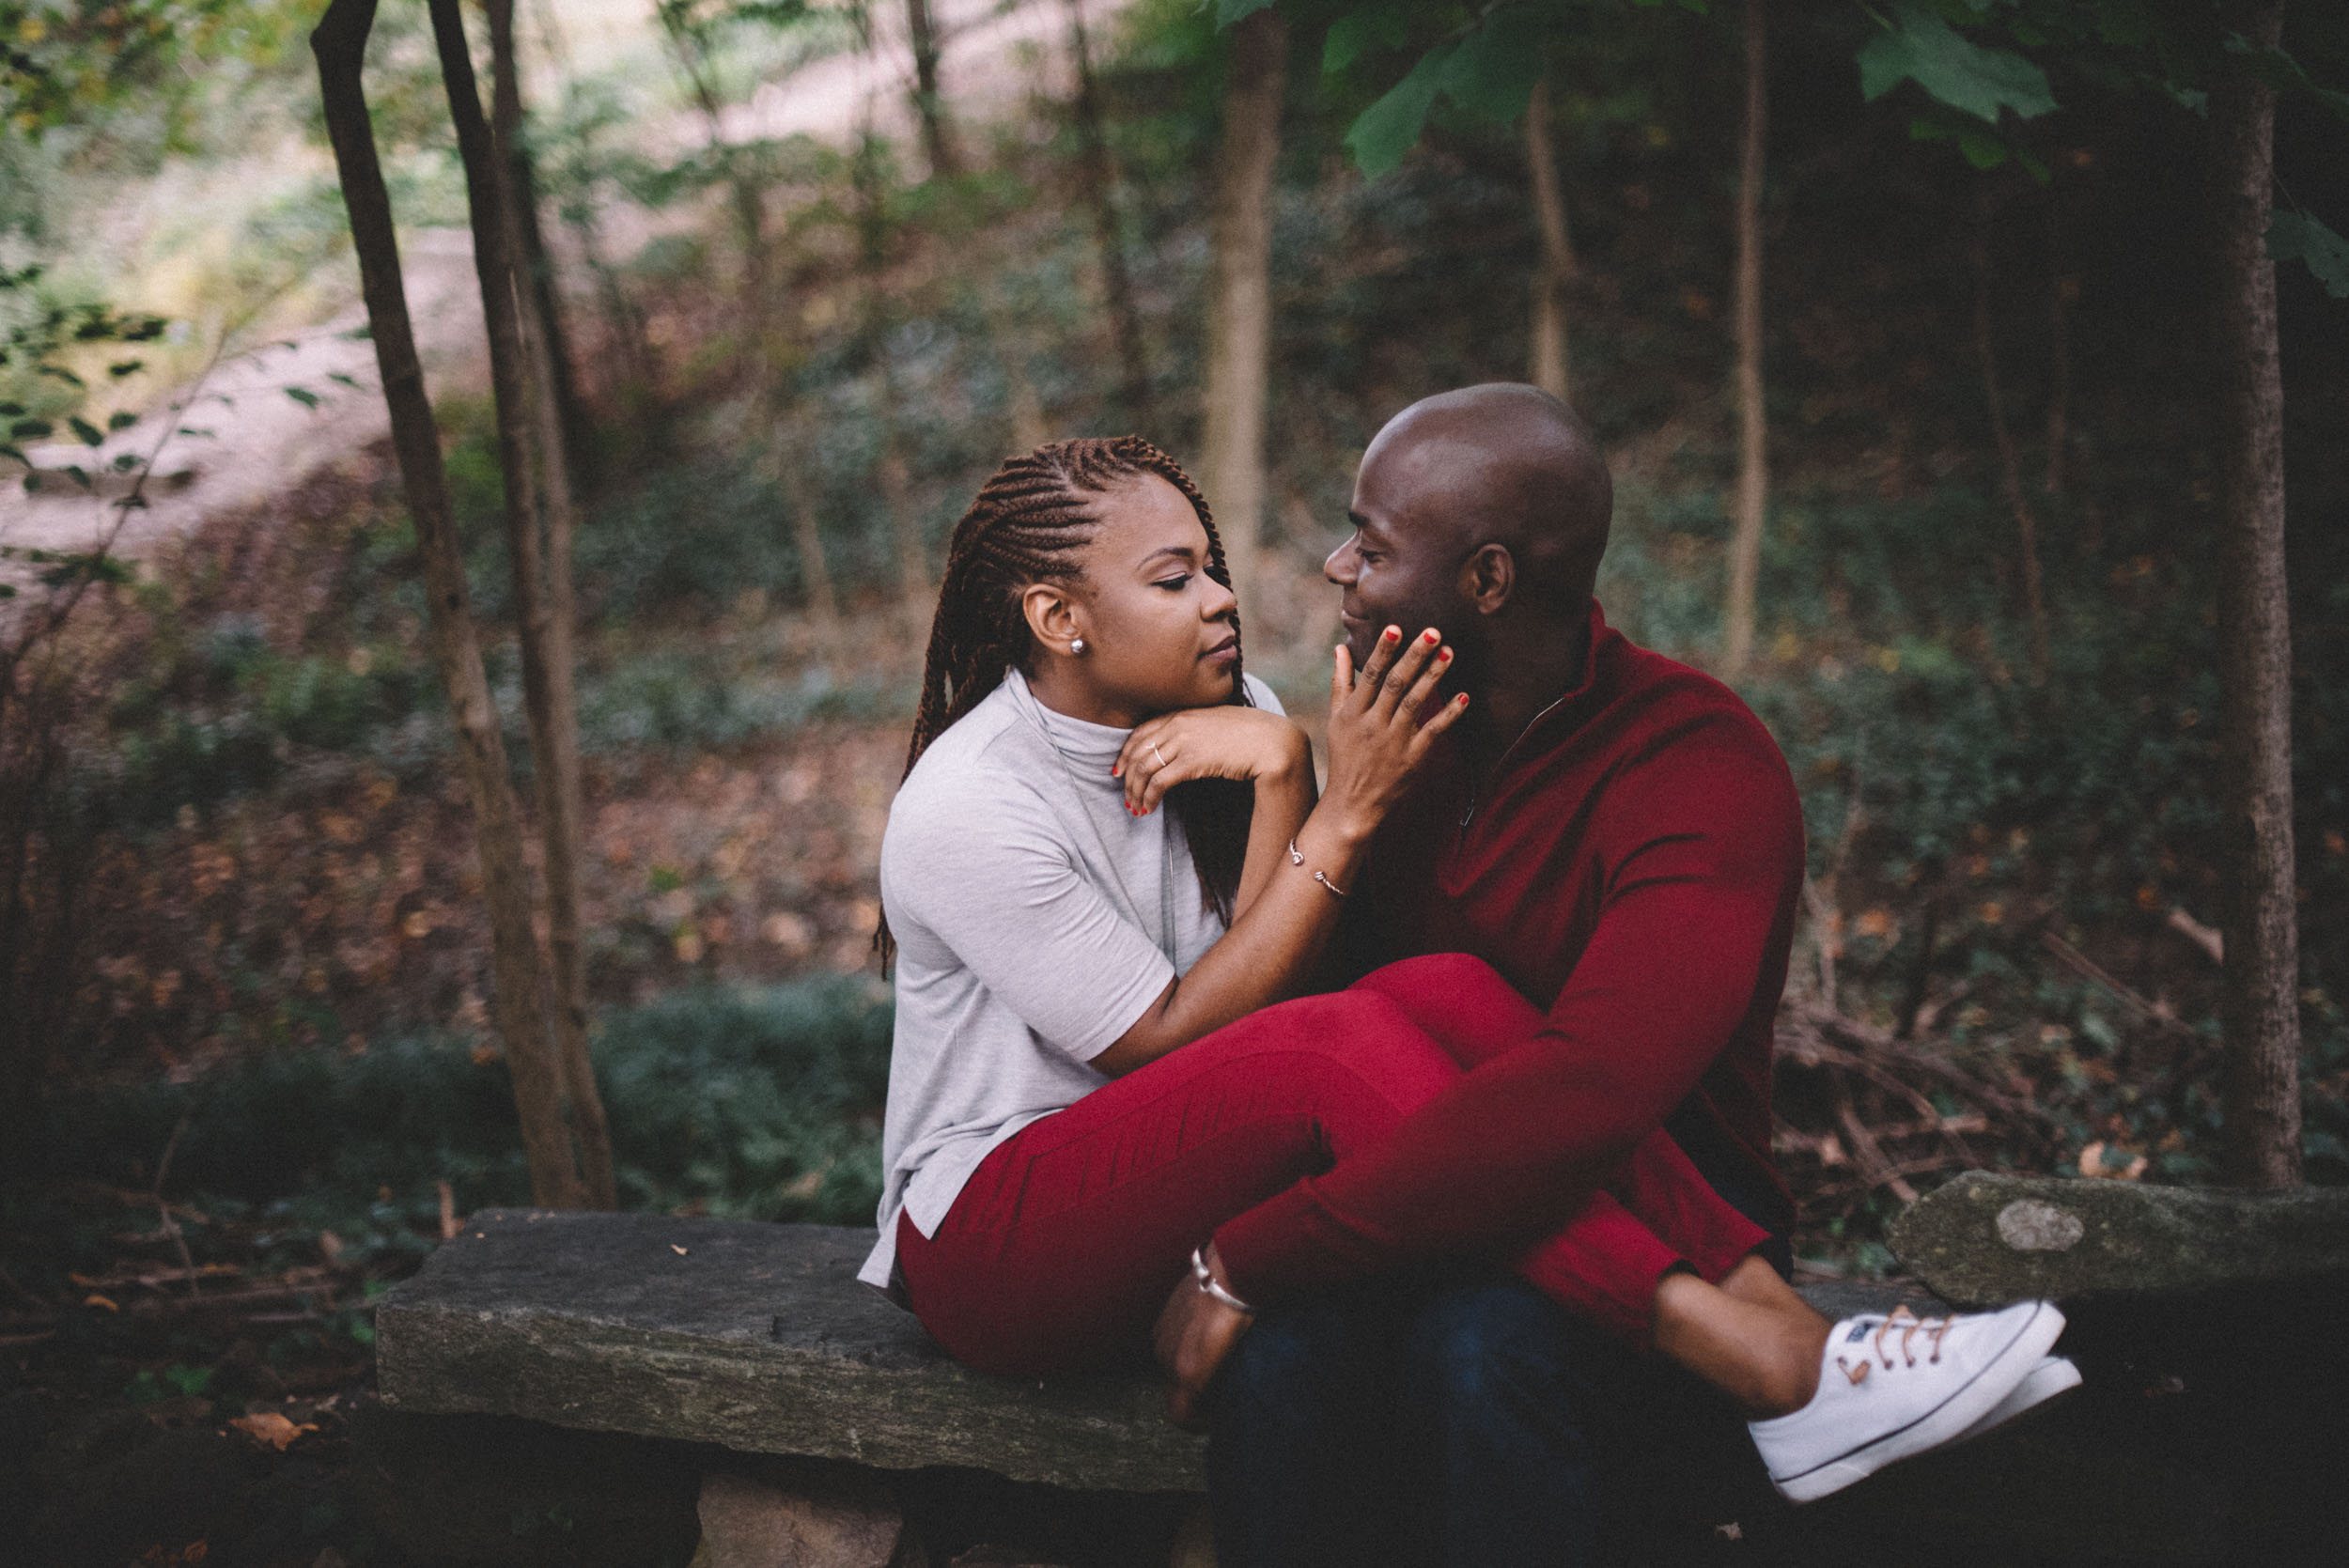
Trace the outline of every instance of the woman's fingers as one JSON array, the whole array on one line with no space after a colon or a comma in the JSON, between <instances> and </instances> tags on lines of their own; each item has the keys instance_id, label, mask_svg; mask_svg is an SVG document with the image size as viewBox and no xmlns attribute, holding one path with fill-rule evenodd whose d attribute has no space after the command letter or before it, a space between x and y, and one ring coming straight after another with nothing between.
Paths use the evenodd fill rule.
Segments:
<instances>
[{"instance_id":1,"label":"woman's fingers","mask_svg":"<svg viewBox=\"0 0 2349 1568\"><path fill-rule=\"evenodd\" d=\"M1417 677L1398 704L1396 710L1408 720L1415 721L1433 699L1439 684L1448 673L1453 657L1453 650L1447 646L1439 648L1423 663Z\"/></svg>"},{"instance_id":2,"label":"woman's fingers","mask_svg":"<svg viewBox=\"0 0 2349 1568\"><path fill-rule=\"evenodd\" d=\"M1387 673L1375 702L1381 718L1390 717L1401 706L1406 692L1411 689L1439 648L1439 633L1432 627L1412 639Z\"/></svg>"},{"instance_id":3,"label":"woman's fingers","mask_svg":"<svg viewBox=\"0 0 2349 1568\"><path fill-rule=\"evenodd\" d=\"M1349 644L1341 643L1334 648L1331 686L1332 713L1352 691L1354 684L1354 672Z\"/></svg>"},{"instance_id":4,"label":"woman's fingers","mask_svg":"<svg viewBox=\"0 0 2349 1568\"><path fill-rule=\"evenodd\" d=\"M1146 737L1138 729L1124 753L1123 778L1128 810L1137 815L1145 814L1173 781L1165 775L1182 751L1179 739L1170 729Z\"/></svg>"},{"instance_id":5,"label":"woman's fingers","mask_svg":"<svg viewBox=\"0 0 2349 1568\"><path fill-rule=\"evenodd\" d=\"M1364 706L1374 698L1387 674L1401 651L1402 634L1399 627L1388 626L1375 642L1354 688Z\"/></svg>"},{"instance_id":6,"label":"woman's fingers","mask_svg":"<svg viewBox=\"0 0 2349 1568\"><path fill-rule=\"evenodd\" d=\"M1410 753L1414 764L1435 738L1454 724L1466 711L1470 703L1469 694L1462 692L1441 704L1435 713L1420 725L1411 742Z\"/></svg>"}]
</instances>

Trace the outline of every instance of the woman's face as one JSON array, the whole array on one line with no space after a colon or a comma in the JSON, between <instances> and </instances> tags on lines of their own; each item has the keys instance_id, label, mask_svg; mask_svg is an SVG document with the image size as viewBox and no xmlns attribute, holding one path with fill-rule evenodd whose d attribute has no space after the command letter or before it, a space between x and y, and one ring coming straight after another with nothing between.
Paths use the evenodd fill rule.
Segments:
<instances>
[{"instance_id":1,"label":"woman's face","mask_svg":"<svg viewBox=\"0 0 2349 1568\"><path fill-rule=\"evenodd\" d=\"M1182 491L1157 474L1146 474L1110 489L1098 500L1099 527L1081 555L1083 577L1070 591L1072 625L1086 645L1084 653L1059 662L1102 722L1124 727L1174 709L1221 704L1230 698L1239 661L1236 599L1231 590L1207 576L1209 537Z\"/></svg>"}]
</instances>

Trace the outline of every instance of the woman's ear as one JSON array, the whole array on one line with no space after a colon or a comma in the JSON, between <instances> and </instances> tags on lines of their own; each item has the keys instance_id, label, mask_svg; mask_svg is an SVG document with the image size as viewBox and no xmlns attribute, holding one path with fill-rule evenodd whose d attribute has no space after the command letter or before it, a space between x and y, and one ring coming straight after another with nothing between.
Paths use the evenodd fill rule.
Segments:
<instances>
[{"instance_id":1,"label":"woman's ear","mask_svg":"<svg viewBox=\"0 0 2349 1568\"><path fill-rule=\"evenodd\" d=\"M1504 544L1486 543L1470 553L1460 568L1457 586L1462 598L1481 615L1498 614L1513 596L1515 582L1515 564L1513 555Z\"/></svg>"},{"instance_id":2,"label":"woman's ear","mask_svg":"<svg viewBox=\"0 0 2349 1568\"><path fill-rule=\"evenodd\" d=\"M1039 583L1027 587L1020 598L1023 615L1037 644L1048 651L1069 657L1075 653L1072 645L1082 636L1078 608L1060 584Z\"/></svg>"}]
</instances>

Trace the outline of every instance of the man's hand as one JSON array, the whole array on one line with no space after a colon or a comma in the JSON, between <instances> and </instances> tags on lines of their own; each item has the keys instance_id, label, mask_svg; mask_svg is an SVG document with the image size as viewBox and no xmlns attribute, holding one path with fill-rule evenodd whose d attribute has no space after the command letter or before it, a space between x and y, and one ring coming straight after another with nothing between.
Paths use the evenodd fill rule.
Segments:
<instances>
[{"instance_id":1,"label":"man's hand","mask_svg":"<svg viewBox=\"0 0 2349 1568\"><path fill-rule=\"evenodd\" d=\"M1252 1321L1250 1315L1212 1297L1187 1274L1170 1296L1158 1320L1154 1337L1157 1359L1169 1379L1168 1401L1170 1420L1176 1425L1192 1431L1206 1430L1205 1395L1218 1370ZM1210 1244L1205 1256L1219 1283L1225 1283L1220 1261Z\"/></svg>"},{"instance_id":2,"label":"man's hand","mask_svg":"<svg viewBox=\"0 0 2349 1568\"><path fill-rule=\"evenodd\" d=\"M1156 809L1167 789L1190 780L1207 777L1253 781L1311 776L1311 746L1298 726L1282 715L1236 704L1180 710L1147 721L1133 730L1112 771L1125 782L1128 810L1142 816Z\"/></svg>"}]
</instances>

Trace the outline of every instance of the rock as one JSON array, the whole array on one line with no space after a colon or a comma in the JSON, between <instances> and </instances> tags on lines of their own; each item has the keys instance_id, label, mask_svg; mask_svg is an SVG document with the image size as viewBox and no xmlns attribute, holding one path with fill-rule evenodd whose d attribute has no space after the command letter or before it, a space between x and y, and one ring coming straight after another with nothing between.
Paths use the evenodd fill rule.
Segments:
<instances>
[{"instance_id":1,"label":"rock","mask_svg":"<svg viewBox=\"0 0 2349 1568\"><path fill-rule=\"evenodd\" d=\"M2147 1186L2127 1181L2027 1178L1969 1172L1912 1204L1891 1226L1891 1244L1902 1261L1941 1296L1963 1305L1991 1305L2030 1296L2067 1298L2118 1292L2186 1295L2248 1285L2270 1285L2349 1276L2349 1190L2308 1189L2285 1194Z\"/></svg>"},{"instance_id":2,"label":"rock","mask_svg":"<svg viewBox=\"0 0 2349 1568\"><path fill-rule=\"evenodd\" d=\"M741 1475L715 1471L703 1479L697 1502L702 1543L693 1561L702 1568L909 1568L906 1559L921 1555L909 1539L906 1521L884 1487L874 1482L818 1497L779 1488Z\"/></svg>"},{"instance_id":3,"label":"rock","mask_svg":"<svg viewBox=\"0 0 2349 1568\"><path fill-rule=\"evenodd\" d=\"M1065 1487L1153 1492L1204 1490L1204 1440L1169 1425L1156 1382L1136 1373L1030 1381L989 1378L953 1362L906 1313L852 1278L874 1234L868 1230L626 1215L492 1210L478 1216L377 1308L379 1381L385 1405L402 1411L511 1415L562 1425L723 1445L738 1452L841 1458L889 1469L957 1465Z\"/></svg>"},{"instance_id":4,"label":"rock","mask_svg":"<svg viewBox=\"0 0 2349 1568\"><path fill-rule=\"evenodd\" d=\"M698 1455L668 1445L493 1417L420 1415L363 1405L350 1418L352 1461L347 1482L351 1501L370 1527L417 1562L495 1565L499 1568L630 1568L686 1560L696 1539L695 1495L701 1466Z\"/></svg>"}]
</instances>

